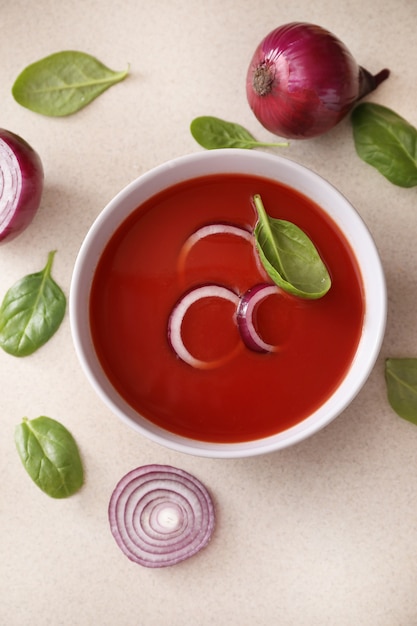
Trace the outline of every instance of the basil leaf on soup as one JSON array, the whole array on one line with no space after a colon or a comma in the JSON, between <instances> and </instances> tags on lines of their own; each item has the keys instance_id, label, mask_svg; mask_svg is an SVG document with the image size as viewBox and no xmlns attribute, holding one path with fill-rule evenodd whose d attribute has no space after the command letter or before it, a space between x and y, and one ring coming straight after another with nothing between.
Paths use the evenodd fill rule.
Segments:
<instances>
[{"instance_id":1,"label":"basil leaf on soup","mask_svg":"<svg viewBox=\"0 0 417 626\"><path fill-rule=\"evenodd\" d=\"M297 226L289 221L272 218L266 213L260 196L255 194L253 201L258 214L258 220L256 224L254 233L258 252L262 263L270 278L280 287L287 292L300 297L311 299L317 299L323 297L331 287L331 280L327 268L310 238Z\"/></svg>"},{"instance_id":2,"label":"basil leaf on soup","mask_svg":"<svg viewBox=\"0 0 417 626\"><path fill-rule=\"evenodd\" d=\"M388 108L374 103L361 103L353 111L351 115L353 127L353 134L356 151L361 159L375 168L393 184L403 187L412 187L417 185L417 129L396 113Z\"/></svg>"},{"instance_id":3,"label":"basil leaf on soup","mask_svg":"<svg viewBox=\"0 0 417 626\"><path fill-rule=\"evenodd\" d=\"M273 146L284 147L288 145L288 142L269 143L258 142L249 131L248 131L241 125L223 120L219 118L210 116L203 116L195 118L191 123L190 130L192 135L197 142L203 147L207 149L237 148L246 149L263 146Z\"/></svg>"},{"instance_id":4,"label":"basil leaf on soup","mask_svg":"<svg viewBox=\"0 0 417 626\"><path fill-rule=\"evenodd\" d=\"M18 76L12 88L13 97L21 105L35 112L48 116L66 116L74 113L87 105L111 86L123 80L128 74L128 69L121 71L114 71L110 69L93 56L79 51L62 51L48 56L26 67Z\"/></svg>"},{"instance_id":5,"label":"basil leaf on soup","mask_svg":"<svg viewBox=\"0 0 417 626\"><path fill-rule=\"evenodd\" d=\"M55 498L65 498L71 496L81 488L84 480L83 466L76 441L71 434L60 422L45 416L41 416L32 420L24 418L21 424L16 427L15 434L15 442L18 453L27 472L37 486L49 496Z\"/></svg>"},{"instance_id":6,"label":"basil leaf on soup","mask_svg":"<svg viewBox=\"0 0 417 626\"><path fill-rule=\"evenodd\" d=\"M61 289L51 276L52 267L55 251L49 253L46 265L43 270L26 276L16 282L6 293L0 307L0 347L6 352L14 356L21 357L30 355L47 342L58 329L64 317L66 308L66 297Z\"/></svg>"},{"instance_id":7,"label":"basil leaf on soup","mask_svg":"<svg viewBox=\"0 0 417 626\"><path fill-rule=\"evenodd\" d=\"M417 358L388 358L385 363L385 376L389 403L395 412L401 417L417 425Z\"/></svg>"}]
</instances>

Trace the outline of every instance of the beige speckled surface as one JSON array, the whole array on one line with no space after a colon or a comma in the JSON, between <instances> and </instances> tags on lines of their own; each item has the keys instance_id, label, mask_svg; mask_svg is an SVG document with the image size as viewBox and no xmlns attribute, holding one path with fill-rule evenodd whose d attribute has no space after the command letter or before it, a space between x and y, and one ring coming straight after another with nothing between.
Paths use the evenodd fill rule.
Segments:
<instances>
[{"instance_id":1,"label":"beige speckled surface","mask_svg":"<svg viewBox=\"0 0 417 626\"><path fill-rule=\"evenodd\" d=\"M357 158L348 119L326 136L305 142L293 142L284 154L320 173L343 192L360 212L374 236L386 271L389 299L387 332L379 359L365 387L349 408L325 430L293 448L263 457L232 461L200 459L163 449L130 430L106 409L85 380L72 348L68 316L54 338L36 354L21 361L0 352L1 388L0 624L10 626L194 626L415 626L417 622L417 428L397 417L387 405L383 371L386 356L417 356L416 269L417 192L396 188ZM343 2L295 0L289 3L241 0L121 0L117 3L93 0L67 2L14 0L1 7L0 70L0 125L25 137L40 153L45 166L46 188L41 208L29 230L0 250L0 294L18 278L43 266L49 249L58 249L53 273L68 294L74 259L90 224L111 198L136 176L173 157L200 150L187 129L193 116L209 114L237 121L265 141L271 137L254 118L246 102L244 84L247 64L257 43L273 27L291 20L314 21L338 34L363 66L375 72L387 65L393 73L371 99L392 108L416 125L417 5L414 0L347 0ZM218 521L213 541L204 552L174 568L147 570L130 562L117 548L107 526L107 506L112 489L124 473L138 465L154 462L174 464L199 476L214 494ZM78 114L64 119L45 118L25 110L12 100L11 84L24 66L62 48L88 51L116 70L130 63L131 75ZM86 482L80 494L62 502L49 499L33 485L22 468L13 444L14 427L25 414L30 418L43 414L59 419L75 434L85 461Z\"/></svg>"}]
</instances>

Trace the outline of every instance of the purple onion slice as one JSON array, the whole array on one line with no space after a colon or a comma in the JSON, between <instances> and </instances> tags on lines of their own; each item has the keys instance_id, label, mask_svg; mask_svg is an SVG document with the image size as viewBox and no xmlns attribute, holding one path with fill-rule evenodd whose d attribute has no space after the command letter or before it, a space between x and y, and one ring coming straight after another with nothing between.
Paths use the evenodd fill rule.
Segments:
<instances>
[{"instance_id":1,"label":"purple onion slice","mask_svg":"<svg viewBox=\"0 0 417 626\"><path fill-rule=\"evenodd\" d=\"M145 567L154 568L171 566L191 557L207 545L212 535L215 523L214 506L210 495L205 486L195 477L183 470L166 465L153 464L139 467L126 474L118 483L111 496L108 513L111 531L118 546L129 559Z\"/></svg>"},{"instance_id":2,"label":"purple onion slice","mask_svg":"<svg viewBox=\"0 0 417 626\"><path fill-rule=\"evenodd\" d=\"M240 301L237 313L237 320L239 329L242 339L247 347L254 351L263 353L276 351L277 347L264 341L257 330L254 322L256 306L268 296L280 293L279 289L276 285L268 284L259 284L249 289L242 297Z\"/></svg>"}]
</instances>

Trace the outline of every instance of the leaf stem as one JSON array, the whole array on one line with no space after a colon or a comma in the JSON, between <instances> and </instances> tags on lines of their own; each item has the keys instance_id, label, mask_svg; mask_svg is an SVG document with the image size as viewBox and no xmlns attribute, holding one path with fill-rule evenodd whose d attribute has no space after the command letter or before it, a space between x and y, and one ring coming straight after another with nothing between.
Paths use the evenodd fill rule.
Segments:
<instances>
[{"instance_id":1,"label":"leaf stem","mask_svg":"<svg viewBox=\"0 0 417 626\"><path fill-rule=\"evenodd\" d=\"M285 276L284 269L281 262L280 257L279 251L277 247L274 235L272 231L271 224L261 198L260 194L255 194L253 197L253 203L257 212L259 221L265 234L267 238L271 243L272 247L275 257L274 261L281 274Z\"/></svg>"},{"instance_id":2,"label":"leaf stem","mask_svg":"<svg viewBox=\"0 0 417 626\"><path fill-rule=\"evenodd\" d=\"M122 81L127 77L129 69L116 73L108 78L108 76L98 79L91 79L87 77L86 81L82 82L77 82L65 84L60 83L51 87L45 85L40 88L30 90L34 94L46 94L55 92L59 92L67 90L82 89L97 85L112 85Z\"/></svg>"},{"instance_id":3,"label":"leaf stem","mask_svg":"<svg viewBox=\"0 0 417 626\"><path fill-rule=\"evenodd\" d=\"M44 273L45 277L49 277L51 275L52 267L54 259L56 253L56 249L48 253L47 262L44 269Z\"/></svg>"},{"instance_id":4,"label":"leaf stem","mask_svg":"<svg viewBox=\"0 0 417 626\"><path fill-rule=\"evenodd\" d=\"M251 144L255 147L287 147L290 145L289 142L275 142L277 143L271 142L261 142L255 141ZM248 144L249 146L249 141Z\"/></svg>"}]
</instances>

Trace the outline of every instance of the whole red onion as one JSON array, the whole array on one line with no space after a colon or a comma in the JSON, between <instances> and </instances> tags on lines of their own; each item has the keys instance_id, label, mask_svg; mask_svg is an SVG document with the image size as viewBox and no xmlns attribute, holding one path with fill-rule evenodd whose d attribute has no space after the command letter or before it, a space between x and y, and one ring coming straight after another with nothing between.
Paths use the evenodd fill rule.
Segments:
<instances>
[{"instance_id":1,"label":"whole red onion","mask_svg":"<svg viewBox=\"0 0 417 626\"><path fill-rule=\"evenodd\" d=\"M268 34L258 46L251 61L247 74L246 88L248 101L257 119L267 130L282 137L299 139L312 137L325 133L336 125L352 108L356 101L372 91L390 75L386 68L374 76L358 65L345 45L327 30L313 24L293 22L277 28Z\"/></svg>"}]
</instances>

